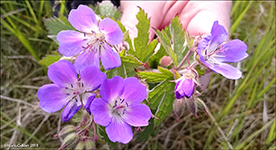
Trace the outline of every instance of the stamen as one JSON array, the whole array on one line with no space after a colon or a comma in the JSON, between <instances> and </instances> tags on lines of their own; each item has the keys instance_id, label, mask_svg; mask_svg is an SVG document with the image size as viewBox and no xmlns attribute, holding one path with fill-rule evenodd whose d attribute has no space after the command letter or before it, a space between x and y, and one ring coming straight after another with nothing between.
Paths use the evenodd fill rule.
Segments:
<instances>
[{"instance_id":1,"label":"stamen","mask_svg":"<svg viewBox=\"0 0 276 150\"><path fill-rule=\"evenodd\" d=\"M66 93L66 95L71 95L68 93Z\"/></svg>"},{"instance_id":2,"label":"stamen","mask_svg":"<svg viewBox=\"0 0 276 150\"><path fill-rule=\"evenodd\" d=\"M82 82L82 87L84 87L84 84Z\"/></svg>"},{"instance_id":3,"label":"stamen","mask_svg":"<svg viewBox=\"0 0 276 150\"><path fill-rule=\"evenodd\" d=\"M114 104L113 108L117 106L117 100L115 100L115 106Z\"/></svg>"},{"instance_id":4,"label":"stamen","mask_svg":"<svg viewBox=\"0 0 276 150\"><path fill-rule=\"evenodd\" d=\"M127 102L125 102L128 108L128 106L129 106Z\"/></svg>"},{"instance_id":5,"label":"stamen","mask_svg":"<svg viewBox=\"0 0 276 150\"><path fill-rule=\"evenodd\" d=\"M75 101L78 102L78 100L79 99L75 98Z\"/></svg>"},{"instance_id":6,"label":"stamen","mask_svg":"<svg viewBox=\"0 0 276 150\"><path fill-rule=\"evenodd\" d=\"M126 111L126 109L123 109L123 113L122 113L123 115Z\"/></svg>"},{"instance_id":7,"label":"stamen","mask_svg":"<svg viewBox=\"0 0 276 150\"><path fill-rule=\"evenodd\" d=\"M73 88L73 84L71 84L72 89Z\"/></svg>"}]
</instances>

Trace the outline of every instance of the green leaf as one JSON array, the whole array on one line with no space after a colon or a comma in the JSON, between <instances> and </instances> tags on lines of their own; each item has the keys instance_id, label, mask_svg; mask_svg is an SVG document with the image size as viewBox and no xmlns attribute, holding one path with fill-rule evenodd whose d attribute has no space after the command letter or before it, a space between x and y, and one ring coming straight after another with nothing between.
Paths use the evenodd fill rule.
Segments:
<instances>
[{"instance_id":1,"label":"green leaf","mask_svg":"<svg viewBox=\"0 0 276 150\"><path fill-rule=\"evenodd\" d=\"M157 68L158 65L160 65L160 61L163 56L167 55L167 54L163 46L164 45L161 45L159 50L157 50L157 52L150 57L148 61L150 69L151 68Z\"/></svg>"},{"instance_id":2,"label":"green leaf","mask_svg":"<svg viewBox=\"0 0 276 150\"><path fill-rule=\"evenodd\" d=\"M136 16L138 21L139 21L136 27L138 31L138 36L134 39L135 53L131 53L141 61L145 63L151 55L152 55L157 44L157 40L155 40L151 41L148 45L149 39L149 33L150 23L150 19L147 18L147 14L140 8L140 10Z\"/></svg>"},{"instance_id":3,"label":"green leaf","mask_svg":"<svg viewBox=\"0 0 276 150\"><path fill-rule=\"evenodd\" d=\"M174 78L174 77L173 73L166 69L161 67L158 67L159 72L143 71L138 71L137 73L141 78L146 80L146 82L148 82L155 83L164 81L173 80Z\"/></svg>"},{"instance_id":4,"label":"green leaf","mask_svg":"<svg viewBox=\"0 0 276 150\"><path fill-rule=\"evenodd\" d=\"M149 121L149 125L144 128L145 130L142 132L138 132L138 138L137 138L139 142L143 142L148 140L149 137L158 131L157 129L154 129L154 120L152 117Z\"/></svg>"},{"instance_id":5,"label":"green leaf","mask_svg":"<svg viewBox=\"0 0 276 150\"><path fill-rule=\"evenodd\" d=\"M173 90L174 92L175 83L173 82L163 81L149 92L148 95L148 99L150 103L150 107L152 110L156 110L155 115L155 116L160 119L155 119L155 126L158 126L171 112L173 108L174 94Z\"/></svg>"},{"instance_id":6,"label":"green leaf","mask_svg":"<svg viewBox=\"0 0 276 150\"><path fill-rule=\"evenodd\" d=\"M180 21L179 20L178 16L177 16L171 21L171 25L170 23L169 27L171 35L173 41L174 51L177 56L177 62L180 63L188 51L187 46L183 46L185 42L185 32L182 28L182 25Z\"/></svg>"},{"instance_id":7,"label":"green leaf","mask_svg":"<svg viewBox=\"0 0 276 150\"><path fill-rule=\"evenodd\" d=\"M52 54L46 54L46 56L42 58L39 62L39 64L44 65L48 66L47 67L53 63L59 60L61 57L57 52L52 52Z\"/></svg>"},{"instance_id":8,"label":"green leaf","mask_svg":"<svg viewBox=\"0 0 276 150\"><path fill-rule=\"evenodd\" d=\"M50 17L52 18L47 18L43 20L46 27L48 31L48 34L51 35L57 35L60 31L65 30L75 30L71 25L68 20L64 17L60 17L62 18L62 20L56 17Z\"/></svg>"},{"instance_id":9,"label":"green leaf","mask_svg":"<svg viewBox=\"0 0 276 150\"><path fill-rule=\"evenodd\" d=\"M111 78L115 76L121 76L122 78L126 78L129 73L131 72L135 72L134 67L135 69L138 65L139 66L143 64L141 63L133 57L131 56L121 56L121 66L113 69L109 70L106 72L107 78Z\"/></svg>"},{"instance_id":10,"label":"green leaf","mask_svg":"<svg viewBox=\"0 0 276 150\"><path fill-rule=\"evenodd\" d=\"M268 144L274 140L275 138L276 140L276 121L275 119L271 127L268 135L266 140L266 144Z\"/></svg>"},{"instance_id":11,"label":"green leaf","mask_svg":"<svg viewBox=\"0 0 276 150\"><path fill-rule=\"evenodd\" d=\"M164 30L160 31L157 30L156 33L157 37L159 38L160 42L164 48L165 50L171 58L175 66L177 66L178 62L177 64L177 56L173 50L172 51L171 45L170 38L166 33Z\"/></svg>"}]
</instances>

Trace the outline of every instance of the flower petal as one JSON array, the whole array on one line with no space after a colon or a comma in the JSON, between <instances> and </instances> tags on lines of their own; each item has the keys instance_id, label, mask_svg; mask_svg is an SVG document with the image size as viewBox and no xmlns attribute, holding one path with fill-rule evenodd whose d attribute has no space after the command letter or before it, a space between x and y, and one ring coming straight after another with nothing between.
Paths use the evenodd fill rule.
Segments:
<instances>
[{"instance_id":1,"label":"flower petal","mask_svg":"<svg viewBox=\"0 0 276 150\"><path fill-rule=\"evenodd\" d=\"M239 79L242 75L241 71L238 69L226 63L218 63L220 64L209 65L209 68L213 70L215 72L219 73L225 77L229 79Z\"/></svg>"},{"instance_id":2,"label":"flower petal","mask_svg":"<svg viewBox=\"0 0 276 150\"><path fill-rule=\"evenodd\" d=\"M131 140L133 137L133 133L131 128L126 122L122 120L123 119L119 117L117 118L113 117L112 120L112 121L106 128L106 132L109 138L112 142L120 142L126 144L131 141Z\"/></svg>"},{"instance_id":3,"label":"flower petal","mask_svg":"<svg viewBox=\"0 0 276 150\"><path fill-rule=\"evenodd\" d=\"M52 64L48 67L48 75L49 79L57 85L61 86L62 87L71 86L75 86L75 85L78 80L76 71L73 64L69 61L65 60L61 60Z\"/></svg>"},{"instance_id":4,"label":"flower petal","mask_svg":"<svg viewBox=\"0 0 276 150\"><path fill-rule=\"evenodd\" d=\"M68 19L72 26L76 29L83 32L90 33L92 32L90 31L97 31L97 21L96 16L92 9L90 7L83 5L79 5L77 9L72 9L69 14L68 17Z\"/></svg>"},{"instance_id":5,"label":"flower petal","mask_svg":"<svg viewBox=\"0 0 276 150\"><path fill-rule=\"evenodd\" d=\"M246 53L247 49L247 45L243 42L237 39L236 39L229 42L228 42L221 47L221 50L218 50L218 51L214 56L218 61L223 62L231 62L233 63L238 62L248 57L248 54Z\"/></svg>"},{"instance_id":6,"label":"flower petal","mask_svg":"<svg viewBox=\"0 0 276 150\"><path fill-rule=\"evenodd\" d=\"M46 84L39 88L38 93L37 91L37 96L39 100L39 107L43 109L45 111L49 113L52 113L57 111L61 109L68 103L70 99L69 100L66 94L63 90L63 89L58 86L54 84Z\"/></svg>"},{"instance_id":7,"label":"flower petal","mask_svg":"<svg viewBox=\"0 0 276 150\"><path fill-rule=\"evenodd\" d=\"M187 79L183 77L183 79L178 81L176 84L175 89L175 95L177 99L179 99L185 96L187 98L191 97L194 91L194 87L195 85L192 79Z\"/></svg>"},{"instance_id":8,"label":"flower petal","mask_svg":"<svg viewBox=\"0 0 276 150\"><path fill-rule=\"evenodd\" d=\"M200 51L204 50L208 45L211 39L211 35L207 35L203 37L198 43L197 50Z\"/></svg>"},{"instance_id":9,"label":"flower petal","mask_svg":"<svg viewBox=\"0 0 276 150\"><path fill-rule=\"evenodd\" d=\"M103 100L107 102L107 103L111 103L115 100L113 99L119 98L120 95L121 97L124 87L124 81L122 77L118 76L115 76L111 79L107 79L102 83L101 87L100 94Z\"/></svg>"},{"instance_id":10,"label":"flower petal","mask_svg":"<svg viewBox=\"0 0 276 150\"><path fill-rule=\"evenodd\" d=\"M112 45L116 45L121 43L123 39L123 34L120 28L116 22L109 18L105 18L100 22L99 27L100 32L104 33L106 35L105 39L107 42L108 43Z\"/></svg>"},{"instance_id":11,"label":"flower petal","mask_svg":"<svg viewBox=\"0 0 276 150\"><path fill-rule=\"evenodd\" d=\"M82 99L83 105L86 110L89 114L91 114L90 107L91 104L94 99L95 99L96 95L97 94L91 93L86 93L82 95Z\"/></svg>"},{"instance_id":12,"label":"flower petal","mask_svg":"<svg viewBox=\"0 0 276 150\"><path fill-rule=\"evenodd\" d=\"M227 40L227 33L224 27L223 26L218 24L218 21L215 21L211 30L211 38L210 43L208 49L208 54L212 53L218 46L219 45L223 42Z\"/></svg>"},{"instance_id":13,"label":"flower petal","mask_svg":"<svg viewBox=\"0 0 276 150\"><path fill-rule=\"evenodd\" d=\"M109 125L112 119L112 117L110 113L109 112L109 104L104 101L104 100L100 98L97 98L93 100L91 105L90 106L90 110L93 115L94 119L94 121L98 124L103 125L101 126L105 126Z\"/></svg>"},{"instance_id":14,"label":"flower petal","mask_svg":"<svg viewBox=\"0 0 276 150\"><path fill-rule=\"evenodd\" d=\"M60 44L59 47L59 52L63 55L67 57L70 57L79 54L87 45L89 40L88 39L87 40L88 36L84 36L84 34L76 31L70 30L62 30L64 31L60 31L57 35L57 39Z\"/></svg>"},{"instance_id":15,"label":"flower petal","mask_svg":"<svg viewBox=\"0 0 276 150\"><path fill-rule=\"evenodd\" d=\"M128 107L124 115L123 114L123 119L130 125L136 127L144 126L148 126L148 122L150 119L152 115L150 108L145 104L139 104L132 106Z\"/></svg>"},{"instance_id":16,"label":"flower petal","mask_svg":"<svg viewBox=\"0 0 276 150\"><path fill-rule=\"evenodd\" d=\"M97 52L92 51L90 52L86 50L82 52L76 59L74 64L76 69L78 72L82 70L87 66L95 66L99 68L100 68L99 55L99 53Z\"/></svg>"},{"instance_id":17,"label":"flower petal","mask_svg":"<svg viewBox=\"0 0 276 150\"><path fill-rule=\"evenodd\" d=\"M79 96L77 96L77 97L69 102L65 107L62 113L62 121L65 122L70 120L74 115L74 114L78 112L78 111L81 107L82 106Z\"/></svg>"},{"instance_id":18,"label":"flower petal","mask_svg":"<svg viewBox=\"0 0 276 150\"><path fill-rule=\"evenodd\" d=\"M82 85L83 86L89 91L91 91L95 90L100 87L100 86L102 83L106 78L106 74L100 71L100 69L94 66L88 66L84 68L80 73L80 74Z\"/></svg>"},{"instance_id":19,"label":"flower petal","mask_svg":"<svg viewBox=\"0 0 276 150\"><path fill-rule=\"evenodd\" d=\"M128 105L137 104L141 102L145 99L146 99L147 95L147 91L145 86L144 85L140 83L138 79L134 77L129 77L131 78L126 78L124 82L125 82L124 91L121 97L121 98L126 100L126 101L130 104Z\"/></svg>"},{"instance_id":20,"label":"flower petal","mask_svg":"<svg viewBox=\"0 0 276 150\"><path fill-rule=\"evenodd\" d=\"M109 45L105 44L105 45L101 51L101 61L103 66L105 70L114 69L112 68L120 67L121 65L121 60L119 54L114 51L113 50Z\"/></svg>"}]
</instances>

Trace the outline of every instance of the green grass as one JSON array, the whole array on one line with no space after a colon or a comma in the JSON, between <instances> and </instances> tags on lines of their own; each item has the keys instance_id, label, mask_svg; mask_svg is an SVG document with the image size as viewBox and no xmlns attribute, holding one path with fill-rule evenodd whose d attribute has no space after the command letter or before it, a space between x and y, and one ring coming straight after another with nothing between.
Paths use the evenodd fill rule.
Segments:
<instances>
[{"instance_id":1,"label":"green grass","mask_svg":"<svg viewBox=\"0 0 276 150\"><path fill-rule=\"evenodd\" d=\"M237 1L233 3L231 15L232 26L231 28L232 38L238 38L244 41L248 46L249 57L240 63L240 67L243 72L243 78L237 81L232 80L228 80L217 74L213 74L207 93L203 94L202 98L209 108L213 118L203 112L199 112L198 119L186 111L178 123L176 118L172 113L164 122L160 124L160 128L154 136L143 142L138 142L136 131L133 139L128 145L118 145L118 149L232 149L261 149L266 150L275 148L275 116L276 107L275 102L275 75L276 77L275 68L275 2L271 1L254 2L246 1ZM36 96L37 89L42 85L50 82L46 75L45 67L41 66L38 62L47 54L58 49L58 45L47 37L47 32L46 28L43 24L43 18L48 18L52 16L52 9L49 1L1 1L1 148L4 148L4 144L25 143L38 143L41 148L58 148L61 144L59 139L53 137L65 124L60 121L60 112L49 114L41 110L38 106L38 100ZM68 14L63 2L60 11L61 14ZM99 147L104 146L102 143Z\"/></svg>"}]
</instances>

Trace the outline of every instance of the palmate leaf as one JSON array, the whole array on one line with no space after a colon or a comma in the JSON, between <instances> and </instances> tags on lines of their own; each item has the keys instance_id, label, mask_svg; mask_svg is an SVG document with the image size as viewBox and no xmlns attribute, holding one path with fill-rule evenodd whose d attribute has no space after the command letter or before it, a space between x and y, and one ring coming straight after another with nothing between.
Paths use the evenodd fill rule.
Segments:
<instances>
[{"instance_id":1,"label":"palmate leaf","mask_svg":"<svg viewBox=\"0 0 276 150\"><path fill-rule=\"evenodd\" d=\"M155 48L157 44L157 39L156 39L152 41L148 44L149 40L149 33L150 23L150 19L147 18L147 14L140 8L140 10L136 16L138 21L139 21L136 27L138 31L138 35L134 40L134 45L135 49L134 51L130 51L130 54L134 55L136 57L141 61L145 63L153 53Z\"/></svg>"},{"instance_id":2,"label":"palmate leaf","mask_svg":"<svg viewBox=\"0 0 276 150\"><path fill-rule=\"evenodd\" d=\"M150 106L151 110L155 111L155 116L160 119L154 119L155 126L157 126L169 115L172 110L173 107L172 107L174 99L174 91L175 83L171 80L174 80L174 75L171 71L161 67L158 67L158 72L141 71L136 73L141 77L141 78L146 80L148 82L152 83L156 83L160 82L160 83L148 92L148 99L150 103Z\"/></svg>"},{"instance_id":3,"label":"palmate leaf","mask_svg":"<svg viewBox=\"0 0 276 150\"><path fill-rule=\"evenodd\" d=\"M142 63L138 61L138 60L131 56L125 56L121 56L121 66L113 69L109 70L106 72L107 78L111 78L115 76L122 76L120 77L125 78L132 72L133 72L133 77L135 74L135 70L133 69L139 66L143 64ZM122 53L120 54L122 55Z\"/></svg>"},{"instance_id":4,"label":"palmate leaf","mask_svg":"<svg viewBox=\"0 0 276 150\"><path fill-rule=\"evenodd\" d=\"M150 107L152 110L156 110L154 115L159 119L155 119L154 122L155 126L158 126L171 112L173 108L174 95L174 91L175 83L166 81L163 81L154 88L148 93L148 99L150 103Z\"/></svg>"},{"instance_id":5,"label":"palmate leaf","mask_svg":"<svg viewBox=\"0 0 276 150\"><path fill-rule=\"evenodd\" d=\"M182 60L188 51L188 47L186 46L184 46L185 40L185 32L182 28L182 25L177 15L171 22L170 25L163 30L161 31L157 30L156 32L158 39L159 37L160 42L169 56L170 56L174 64L174 66L177 66Z\"/></svg>"},{"instance_id":6,"label":"palmate leaf","mask_svg":"<svg viewBox=\"0 0 276 150\"><path fill-rule=\"evenodd\" d=\"M173 49L175 53L177 56L177 60L178 64L180 63L188 51L186 46L183 46L185 42L185 32L182 28L182 25L177 15L171 22L170 26L169 24L169 28L171 35L171 37L173 41Z\"/></svg>"},{"instance_id":7,"label":"palmate leaf","mask_svg":"<svg viewBox=\"0 0 276 150\"><path fill-rule=\"evenodd\" d=\"M158 67L159 72L143 71L138 71L137 73L141 78L146 80L146 82L155 83L161 82L164 81L173 80L174 78L174 77L173 73L166 69L161 67Z\"/></svg>"},{"instance_id":8,"label":"palmate leaf","mask_svg":"<svg viewBox=\"0 0 276 150\"><path fill-rule=\"evenodd\" d=\"M166 33L164 30L160 31L157 30L156 33L157 37L159 38L160 42L169 56L170 56L175 66L177 66L178 62L177 64L177 56L173 50L171 46L171 43L170 38Z\"/></svg>"},{"instance_id":9,"label":"palmate leaf","mask_svg":"<svg viewBox=\"0 0 276 150\"><path fill-rule=\"evenodd\" d=\"M60 19L56 17L47 18L42 21L44 21L44 25L45 25L48 31L48 34L51 35L57 35L60 31L65 30L75 30L71 25L66 17L63 16L59 18L62 18Z\"/></svg>"}]
</instances>

